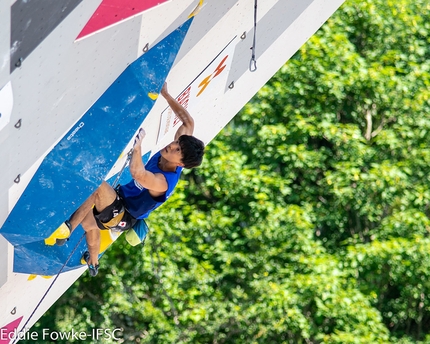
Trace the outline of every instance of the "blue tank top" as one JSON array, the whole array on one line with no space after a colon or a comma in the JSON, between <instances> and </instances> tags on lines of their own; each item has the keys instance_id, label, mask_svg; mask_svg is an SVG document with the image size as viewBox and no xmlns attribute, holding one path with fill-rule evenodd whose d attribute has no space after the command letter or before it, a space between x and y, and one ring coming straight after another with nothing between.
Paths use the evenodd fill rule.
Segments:
<instances>
[{"instance_id":1,"label":"blue tank top","mask_svg":"<svg viewBox=\"0 0 430 344\"><path fill-rule=\"evenodd\" d=\"M167 172L162 170L158 167L158 163L161 156L160 151L151 158L145 166L145 169L153 173L159 173L163 174L168 185L168 188L164 195L154 198L150 195L149 191L133 179L128 183L119 187L118 192L124 201L127 209L134 218L141 219L147 218L150 213L164 203L170 196L176 186L183 168L181 167L177 167L175 172Z\"/></svg>"}]
</instances>

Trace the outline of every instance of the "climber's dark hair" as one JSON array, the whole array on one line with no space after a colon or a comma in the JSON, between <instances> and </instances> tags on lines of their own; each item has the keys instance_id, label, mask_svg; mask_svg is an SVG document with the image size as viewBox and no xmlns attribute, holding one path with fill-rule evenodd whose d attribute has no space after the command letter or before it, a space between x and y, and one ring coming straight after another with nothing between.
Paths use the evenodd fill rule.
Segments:
<instances>
[{"instance_id":1,"label":"climber's dark hair","mask_svg":"<svg viewBox=\"0 0 430 344\"><path fill-rule=\"evenodd\" d=\"M201 165L203 158L205 148L204 143L200 140L193 136L185 135L181 135L178 139L179 144L181 148L182 156L182 162L185 168L193 168Z\"/></svg>"}]
</instances>

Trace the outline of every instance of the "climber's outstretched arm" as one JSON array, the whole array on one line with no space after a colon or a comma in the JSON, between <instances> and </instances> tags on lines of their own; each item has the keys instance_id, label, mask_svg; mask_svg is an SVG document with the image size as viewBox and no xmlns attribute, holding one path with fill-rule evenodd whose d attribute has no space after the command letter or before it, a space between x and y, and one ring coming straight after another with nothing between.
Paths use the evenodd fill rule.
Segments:
<instances>
[{"instance_id":1,"label":"climber's outstretched arm","mask_svg":"<svg viewBox=\"0 0 430 344\"><path fill-rule=\"evenodd\" d=\"M182 125L178 129L175 135L175 141L182 135L192 135L194 131L194 120L186 109L174 98L168 93L167 87L167 83L165 83L161 91L161 95L166 99L169 105L173 111L179 118L182 122Z\"/></svg>"}]
</instances>

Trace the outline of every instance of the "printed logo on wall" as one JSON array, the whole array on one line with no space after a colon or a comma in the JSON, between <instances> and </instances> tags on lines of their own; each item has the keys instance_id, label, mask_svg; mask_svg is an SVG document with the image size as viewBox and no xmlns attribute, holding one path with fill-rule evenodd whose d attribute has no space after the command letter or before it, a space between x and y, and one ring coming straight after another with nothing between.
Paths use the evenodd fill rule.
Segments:
<instances>
[{"instance_id":1,"label":"printed logo on wall","mask_svg":"<svg viewBox=\"0 0 430 344\"><path fill-rule=\"evenodd\" d=\"M228 74L233 58L233 54L235 46L234 42L236 37L235 36L227 45L212 61L186 88L176 99L179 103L191 113L194 117L199 113L203 111L204 104L210 103L218 94L223 93L226 87ZM170 132L182 123L169 106L161 114L159 133L158 132L157 145Z\"/></svg>"}]
</instances>

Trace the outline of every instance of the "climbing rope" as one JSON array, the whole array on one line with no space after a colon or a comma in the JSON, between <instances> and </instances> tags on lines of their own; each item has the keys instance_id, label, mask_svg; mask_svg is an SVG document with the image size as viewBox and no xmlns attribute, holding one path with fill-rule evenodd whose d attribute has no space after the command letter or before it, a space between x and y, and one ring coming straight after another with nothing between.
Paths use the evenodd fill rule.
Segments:
<instances>
[{"instance_id":1,"label":"climbing rope","mask_svg":"<svg viewBox=\"0 0 430 344\"><path fill-rule=\"evenodd\" d=\"M80 244L85 235L85 233L83 233L83 234L78 242L75 246L74 248L69 255L67 259L50 285L29 317L21 329L17 334L14 340L13 344L14 344L18 341L20 337L19 334L26 330L25 329L31 319L45 298L53 286L65 267L68 263L71 258Z\"/></svg>"},{"instance_id":2,"label":"climbing rope","mask_svg":"<svg viewBox=\"0 0 430 344\"><path fill-rule=\"evenodd\" d=\"M253 40L253 44L251 49L252 51L252 55L249 66L249 70L254 73L257 69L256 60L255 49L256 43L256 39L257 19L257 0L255 0L254 9L254 25Z\"/></svg>"}]
</instances>

